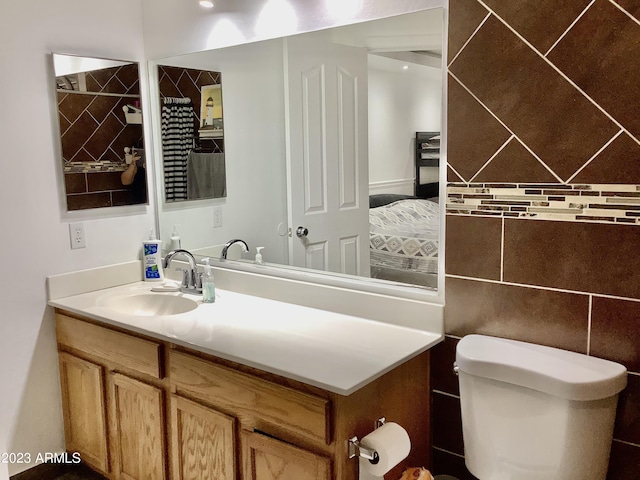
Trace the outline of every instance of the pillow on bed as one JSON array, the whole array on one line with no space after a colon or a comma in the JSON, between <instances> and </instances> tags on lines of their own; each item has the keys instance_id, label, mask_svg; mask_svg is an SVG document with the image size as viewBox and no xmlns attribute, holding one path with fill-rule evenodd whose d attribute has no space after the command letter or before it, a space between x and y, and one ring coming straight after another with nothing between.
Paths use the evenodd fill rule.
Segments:
<instances>
[{"instance_id":1,"label":"pillow on bed","mask_svg":"<svg viewBox=\"0 0 640 480\"><path fill-rule=\"evenodd\" d=\"M375 194L369 196L369 208L374 208L386 205L394 202L399 200L410 199L416 199L417 197L409 195L395 194Z\"/></svg>"}]
</instances>

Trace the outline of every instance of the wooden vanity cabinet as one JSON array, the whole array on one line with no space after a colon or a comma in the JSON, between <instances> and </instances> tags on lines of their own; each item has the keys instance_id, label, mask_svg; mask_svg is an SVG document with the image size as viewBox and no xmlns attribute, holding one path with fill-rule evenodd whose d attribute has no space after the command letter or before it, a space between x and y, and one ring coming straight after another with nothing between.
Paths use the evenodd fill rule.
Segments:
<instances>
[{"instance_id":1,"label":"wooden vanity cabinet","mask_svg":"<svg viewBox=\"0 0 640 480\"><path fill-rule=\"evenodd\" d=\"M60 351L59 356L59 365L66 446L69 451L80 453L81 457L88 465L101 472L105 473L109 471L107 444L107 431L105 382L104 367Z\"/></svg>"},{"instance_id":2,"label":"wooden vanity cabinet","mask_svg":"<svg viewBox=\"0 0 640 480\"><path fill-rule=\"evenodd\" d=\"M66 447L69 452L79 452L82 461L109 478L116 480L166 480L166 429L162 358L163 346L159 342L107 328L89 321L58 312L56 316L56 333L58 342Z\"/></svg>"},{"instance_id":3,"label":"wooden vanity cabinet","mask_svg":"<svg viewBox=\"0 0 640 480\"><path fill-rule=\"evenodd\" d=\"M227 429L240 432L235 444L235 456L238 460L238 470L244 480L331 480L330 438L330 401L326 398L262 378L252 368L250 373L183 351L172 350L169 354L169 375L171 387L179 395L174 398L185 403L185 396L193 399L189 404L199 406L202 419L206 414L226 418ZM174 465L181 471L185 471L186 458L182 455L176 457L175 449L183 447L180 442L174 442ZM191 477L173 476L181 480L188 478L208 479L227 478L220 476L207 477L202 474ZM226 463L228 472L233 459L229 458ZM209 461L213 463L216 457L212 455ZM183 428L177 426L177 431L182 432Z\"/></svg>"},{"instance_id":4,"label":"wooden vanity cabinet","mask_svg":"<svg viewBox=\"0 0 640 480\"><path fill-rule=\"evenodd\" d=\"M114 479L137 480L141 479L166 480L166 457L164 409L164 392L159 388L133 379L117 373L111 373L109 381L109 417L111 421L111 451L113 456L112 469Z\"/></svg>"},{"instance_id":5,"label":"wooden vanity cabinet","mask_svg":"<svg viewBox=\"0 0 640 480\"><path fill-rule=\"evenodd\" d=\"M409 433L413 445L409 458L386 475L387 480L399 478L405 466L429 466L429 356L428 351L406 362L348 396L340 395L293 380L163 342L133 334L57 311L57 327L67 448L70 452L79 451L84 462L114 480L358 480L358 458L348 459L347 441L355 435L360 439L372 431L379 417L401 424Z\"/></svg>"},{"instance_id":6,"label":"wooden vanity cabinet","mask_svg":"<svg viewBox=\"0 0 640 480\"><path fill-rule=\"evenodd\" d=\"M256 432L242 431L242 439L243 479L248 480L332 480L331 460L326 457L283 442Z\"/></svg>"},{"instance_id":7,"label":"wooden vanity cabinet","mask_svg":"<svg viewBox=\"0 0 640 480\"><path fill-rule=\"evenodd\" d=\"M171 479L176 480L235 480L237 476L236 460L237 430L237 423L235 418L218 412L213 409L176 395L171 395L171 438L172 470Z\"/></svg>"}]
</instances>

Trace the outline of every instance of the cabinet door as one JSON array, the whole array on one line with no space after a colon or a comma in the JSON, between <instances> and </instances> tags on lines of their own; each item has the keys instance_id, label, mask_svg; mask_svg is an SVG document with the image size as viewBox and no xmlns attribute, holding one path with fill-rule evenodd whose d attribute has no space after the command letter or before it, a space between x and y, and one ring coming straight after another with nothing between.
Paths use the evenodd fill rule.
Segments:
<instances>
[{"instance_id":1,"label":"cabinet door","mask_svg":"<svg viewBox=\"0 0 640 480\"><path fill-rule=\"evenodd\" d=\"M331 480L331 461L327 458L255 432L242 431L243 476L244 480Z\"/></svg>"},{"instance_id":2,"label":"cabinet door","mask_svg":"<svg viewBox=\"0 0 640 480\"><path fill-rule=\"evenodd\" d=\"M206 407L172 394L171 401L171 421L172 453L173 457L171 479L176 480L235 480L236 476L235 460L236 450L235 419Z\"/></svg>"},{"instance_id":3,"label":"cabinet door","mask_svg":"<svg viewBox=\"0 0 640 480\"><path fill-rule=\"evenodd\" d=\"M66 445L68 451L79 452L83 461L94 468L108 474L108 463L104 372L102 367L66 353L59 353L59 359L62 399Z\"/></svg>"},{"instance_id":4,"label":"cabinet door","mask_svg":"<svg viewBox=\"0 0 640 480\"><path fill-rule=\"evenodd\" d=\"M120 374L112 373L110 384L110 417L112 425L112 438L114 458L114 471L116 479L129 480L162 480L166 478L164 417L163 412L163 392L158 388L127 377Z\"/></svg>"}]
</instances>

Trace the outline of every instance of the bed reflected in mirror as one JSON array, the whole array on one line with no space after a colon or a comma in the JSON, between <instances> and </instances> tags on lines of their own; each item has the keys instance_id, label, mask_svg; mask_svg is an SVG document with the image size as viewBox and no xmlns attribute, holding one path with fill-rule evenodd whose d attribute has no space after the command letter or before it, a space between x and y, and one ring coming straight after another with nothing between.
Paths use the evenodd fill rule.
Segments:
<instances>
[{"instance_id":1,"label":"bed reflected in mirror","mask_svg":"<svg viewBox=\"0 0 640 480\"><path fill-rule=\"evenodd\" d=\"M433 288L437 288L439 221L439 211L438 198L423 199L413 196L390 194L370 195L370 239L371 277L374 278Z\"/></svg>"},{"instance_id":2,"label":"bed reflected in mirror","mask_svg":"<svg viewBox=\"0 0 640 480\"><path fill-rule=\"evenodd\" d=\"M440 161L440 132L415 132L413 148L415 154L414 159L415 177L412 194L385 193L371 194L369 198L371 277L381 279L437 289L439 230L440 232L439 184L438 180Z\"/></svg>"}]
</instances>

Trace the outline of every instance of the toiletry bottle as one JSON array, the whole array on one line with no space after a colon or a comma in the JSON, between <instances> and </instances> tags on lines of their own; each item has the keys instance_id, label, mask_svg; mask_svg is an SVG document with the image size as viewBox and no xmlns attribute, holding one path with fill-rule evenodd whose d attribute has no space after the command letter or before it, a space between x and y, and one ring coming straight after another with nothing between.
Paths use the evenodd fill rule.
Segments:
<instances>
[{"instance_id":1,"label":"toiletry bottle","mask_svg":"<svg viewBox=\"0 0 640 480\"><path fill-rule=\"evenodd\" d=\"M202 260L205 266L204 268L204 272L202 276L202 285L203 303L215 303L215 289L214 278L210 264L210 258L206 258Z\"/></svg>"},{"instance_id":2,"label":"toiletry bottle","mask_svg":"<svg viewBox=\"0 0 640 480\"><path fill-rule=\"evenodd\" d=\"M177 230L178 225L174 225L173 227L173 231L170 238L171 242L170 243L170 249L173 250L180 249L181 247L181 240L179 234Z\"/></svg>"},{"instance_id":3,"label":"toiletry bottle","mask_svg":"<svg viewBox=\"0 0 640 480\"><path fill-rule=\"evenodd\" d=\"M149 239L143 242L143 279L146 281L162 281L164 278L161 262L161 254L160 247L161 241L155 238L152 230L150 230Z\"/></svg>"},{"instance_id":4,"label":"toiletry bottle","mask_svg":"<svg viewBox=\"0 0 640 480\"><path fill-rule=\"evenodd\" d=\"M129 165L132 163L133 156L131 152L131 148L130 147L126 147L124 148L125 156L125 162L128 166Z\"/></svg>"},{"instance_id":5,"label":"toiletry bottle","mask_svg":"<svg viewBox=\"0 0 640 480\"><path fill-rule=\"evenodd\" d=\"M256 249L255 262L256 264L260 264L260 265L264 264L263 258L261 252L264 247L257 247Z\"/></svg>"}]
</instances>

